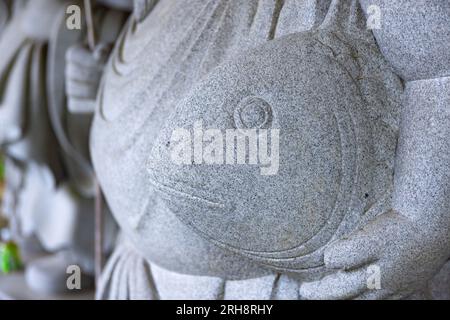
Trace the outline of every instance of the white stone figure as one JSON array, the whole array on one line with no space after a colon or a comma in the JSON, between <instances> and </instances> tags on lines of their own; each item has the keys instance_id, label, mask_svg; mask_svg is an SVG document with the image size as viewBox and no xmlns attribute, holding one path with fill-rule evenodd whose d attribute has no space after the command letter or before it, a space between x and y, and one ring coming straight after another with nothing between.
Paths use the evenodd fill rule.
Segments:
<instances>
[{"instance_id":1,"label":"white stone figure","mask_svg":"<svg viewBox=\"0 0 450 320\"><path fill-rule=\"evenodd\" d=\"M17 1L10 19L0 39L1 54L0 65L0 81L1 85L0 100L0 145L7 158L6 165L7 176L4 207L4 212L13 218L15 233L19 232L27 239L33 232L28 228L30 224L22 223L22 217L41 214L36 209L34 213L21 211L27 206L19 201L19 192L22 199L28 198L25 193L36 194L40 196L30 197L40 201L45 198L46 192L54 187L57 180L62 176L61 165L58 158L57 143L51 128L47 110L45 88L45 45L43 41L51 28L51 19L47 19L36 27L30 20L36 21L36 17L41 14L45 17L50 17L57 12L60 4L52 3L43 10L39 10L39 1L28 3ZM37 182L30 185L30 181Z\"/></svg>"},{"instance_id":2,"label":"white stone figure","mask_svg":"<svg viewBox=\"0 0 450 320\"><path fill-rule=\"evenodd\" d=\"M20 237L36 236L44 249L53 254L28 262L26 270L27 284L37 291L54 294L66 291L66 270L69 265L79 265L83 272L82 288L91 287L94 268L94 177L89 158L88 145L91 115L69 113L65 95L65 63L66 53L71 45L81 44L84 40L84 30L67 30L66 25L66 6L75 2L55 0L29 1L12 19L0 40L1 52L0 72L2 84L0 116L0 139L2 147L8 158L7 177L7 195L5 205L10 216L17 216ZM128 13L110 9L104 6L97 6L94 11L100 40L106 43L113 43L126 19ZM112 245L115 227L110 218L105 220L105 251ZM81 1L76 1L76 5L81 5Z\"/></svg>"},{"instance_id":3,"label":"white stone figure","mask_svg":"<svg viewBox=\"0 0 450 320\"><path fill-rule=\"evenodd\" d=\"M450 255L448 190L450 158L448 115L450 63L450 4L446 1L375 1L381 12L381 29L367 30L368 0L257 1L218 0L160 1L137 0L133 18L117 43L101 84L91 138L91 150L96 171L108 202L123 232L123 238L106 267L98 298L129 299L387 299L444 297L439 289L426 290L435 275L448 280L446 261ZM205 165L192 158L192 163L176 164L171 157L179 142L172 140L173 131L182 128L189 130L200 120L204 129L224 130L280 130L279 170L276 175L262 176L256 165ZM370 269L380 271L379 285L369 286ZM212 144L211 136L201 146Z\"/></svg>"}]
</instances>

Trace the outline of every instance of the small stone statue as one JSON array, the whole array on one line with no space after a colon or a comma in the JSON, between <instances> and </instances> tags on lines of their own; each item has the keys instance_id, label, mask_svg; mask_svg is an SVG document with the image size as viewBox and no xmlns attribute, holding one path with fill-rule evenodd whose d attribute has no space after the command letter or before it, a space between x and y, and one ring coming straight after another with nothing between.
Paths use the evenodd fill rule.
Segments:
<instances>
[{"instance_id":1,"label":"small stone statue","mask_svg":"<svg viewBox=\"0 0 450 320\"><path fill-rule=\"evenodd\" d=\"M450 125L450 5L449 1L325 0L292 1L230 0L149 1L135 0L135 14L117 42L100 87L91 140L94 167L112 211L121 228L122 237L105 270L98 298L121 299L365 299L448 298L449 269L450 245L450 205L447 194L450 189ZM279 163L250 162L251 148L244 164L231 164L216 157L231 143L221 139L227 130L250 142L254 135L272 134L269 147L257 156L270 155ZM181 140L172 138L181 129L189 133L188 140L197 145L187 147L187 161L174 162L174 152L180 151ZM381 28L369 29L367 21L374 9L379 11ZM238 157L238 145L233 138L231 152ZM261 174L268 164L277 168L269 174ZM368 274L379 275L371 284ZM212 151L205 162L205 151Z\"/></svg>"},{"instance_id":2,"label":"small stone statue","mask_svg":"<svg viewBox=\"0 0 450 320\"><path fill-rule=\"evenodd\" d=\"M17 223L15 237L28 239L27 244L34 241L34 235L45 250L54 254L27 261L26 276L28 285L37 291L54 294L66 291L66 270L69 265L79 265L83 272L82 288L91 286L94 269L94 174L91 166L88 147L89 131L92 115L69 112L65 94L65 58L70 45L80 45L84 40L84 30L69 30L66 26L66 6L75 4L81 6L82 1L36 0L25 2L14 14L0 39L1 54L0 65L1 84L0 101L0 143L7 157L7 185L5 210ZM95 18L99 28L98 37L104 43L113 43L127 18L128 13L100 5L95 8ZM110 218L105 221L105 251L111 247L116 228Z\"/></svg>"},{"instance_id":3,"label":"small stone statue","mask_svg":"<svg viewBox=\"0 0 450 320\"><path fill-rule=\"evenodd\" d=\"M0 36L5 26L8 21L11 14L11 5L10 1L2 0L0 2Z\"/></svg>"},{"instance_id":4,"label":"small stone statue","mask_svg":"<svg viewBox=\"0 0 450 320\"><path fill-rule=\"evenodd\" d=\"M23 207L28 205L32 208L36 203L32 199L37 200L53 187L54 183L62 175L61 168L57 153L50 150L55 150L57 143L52 131L45 102L45 46L44 42L51 28L51 19L48 19L37 27L33 24L36 20L36 15L42 14L46 17L52 16L59 9L59 3L50 2L43 8L42 1L28 2L17 1L0 40L1 53L0 66L0 80L2 84L0 94L0 144L6 157L6 178L7 186L4 205L6 213L13 217L17 213L21 231L24 235L28 235L31 230L29 229L32 219L25 219L31 214ZM33 215L38 216L39 206L36 206ZM19 200L20 196L28 199L25 204ZM19 196L19 190L25 191ZM37 184L29 184L32 180Z\"/></svg>"}]
</instances>

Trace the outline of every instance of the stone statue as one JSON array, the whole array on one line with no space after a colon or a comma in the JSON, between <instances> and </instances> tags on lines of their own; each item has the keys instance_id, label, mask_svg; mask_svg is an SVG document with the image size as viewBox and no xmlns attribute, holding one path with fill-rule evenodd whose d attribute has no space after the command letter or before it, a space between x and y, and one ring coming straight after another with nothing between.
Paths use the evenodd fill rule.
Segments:
<instances>
[{"instance_id":1,"label":"stone statue","mask_svg":"<svg viewBox=\"0 0 450 320\"><path fill-rule=\"evenodd\" d=\"M27 284L37 291L55 294L66 290L67 266L79 265L83 272L83 288L89 288L94 270L94 184L95 178L90 162L88 147L89 131L92 115L79 113L66 103L65 86L65 59L70 47L82 44L85 40L85 30L69 30L66 25L66 8L69 4L81 6L81 1L38 0L25 2L10 21L0 42L1 50L0 74L2 84L0 118L0 141L7 158L7 189L4 207L6 212L17 221L16 238L32 239L27 243L33 242L35 236L45 250L54 254L31 260L26 267ZM98 38L104 44L114 42L127 16L127 12L100 5L95 8L95 18L98 25ZM111 219L106 219L105 230L105 251L112 245L115 227ZM98 52L98 61L105 61L106 51Z\"/></svg>"},{"instance_id":2,"label":"stone statue","mask_svg":"<svg viewBox=\"0 0 450 320\"><path fill-rule=\"evenodd\" d=\"M0 98L0 145L6 156L6 185L5 198L3 204L4 210L11 218L15 235L22 234L24 239L31 236L38 217L46 211L41 209L47 194L62 176L61 164L58 158L58 153L52 150L57 149L57 143L52 131L47 110L45 88L45 41L51 29L51 17L59 9L59 3L49 2L48 6L42 7L42 1L29 2L17 1L14 5L14 9L8 23L5 27L0 40L1 53L0 66L0 81L1 85ZM34 24L41 13L47 19L36 27Z\"/></svg>"},{"instance_id":3,"label":"stone statue","mask_svg":"<svg viewBox=\"0 0 450 320\"><path fill-rule=\"evenodd\" d=\"M100 299L368 299L448 298L450 239L449 167L450 151L449 133L450 71L450 5L449 1L325 0L292 1L240 0L218 0L160 1L136 0L134 14L117 42L101 82L91 136L91 151L95 169L108 203L122 231L120 242L107 264L98 293ZM374 11L380 12L379 26L368 25ZM265 150L250 149L255 140ZM372 284L367 274L379 274ZM244 142L244 154L239 148L239 139Z\"/></svg>"}]
</instances>

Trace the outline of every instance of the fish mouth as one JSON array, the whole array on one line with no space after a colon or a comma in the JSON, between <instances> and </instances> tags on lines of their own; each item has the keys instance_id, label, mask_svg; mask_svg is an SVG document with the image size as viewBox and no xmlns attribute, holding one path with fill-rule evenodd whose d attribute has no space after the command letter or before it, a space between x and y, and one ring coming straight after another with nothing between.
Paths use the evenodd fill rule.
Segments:
<instances>
[{"instance_id":1,"label":"fish mouth","mask_svg":"<svg viewBox=\"0 0 450 320\"><path fill-rule=\"evenodd\" d=\"M185 192L161 182L156 179L152 177L148 177L150 183L155 189L158 192L164 196L168 196L180 198L191 201L196 202L209 207L217 209L226 209L231 207L225 204L225 203L204 198L193 193ZM167 179L170 183L176 184L176 182ZM183 187L183 188L189 189L189 187Z\"/></svg>"}]
</instances>

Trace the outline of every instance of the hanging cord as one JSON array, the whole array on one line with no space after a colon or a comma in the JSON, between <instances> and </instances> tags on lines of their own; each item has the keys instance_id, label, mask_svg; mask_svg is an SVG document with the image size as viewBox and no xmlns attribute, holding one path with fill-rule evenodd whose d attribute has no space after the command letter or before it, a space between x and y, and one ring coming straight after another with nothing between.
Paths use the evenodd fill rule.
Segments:
<instances>
[{"instance_id":1,"label":"hanging cord","mask_svg":"<svg viewBox=\"0 0 450 320\"><path fill-rule=\"evenodd\" d=\"M95 277L96 287L98 288L103 266L103 197L100 185L97 178L95 182L96 187L95 210ZM93 15L92 4L90 0L84 0L84 5L86 22L87 32L88 45L92 53L94 53L96 44L95 33L95 28L94 24Z\"/></svg>"},{"instance_id":2,"label":"hanging cord","mask_svg":"<svg viewBox=\"0 0 450 320\"><path fill-rule=\"evenodd\" d=\"M93 17L93 13L91 0L84 0L84 6L86 22L87 30L88 44L91 51L94 52L95 48L95 44L96 44L94 24Z\"/></svg>"}]
</instances>

